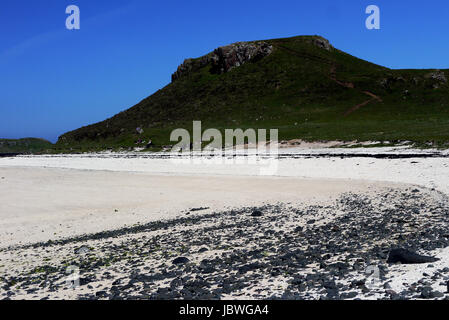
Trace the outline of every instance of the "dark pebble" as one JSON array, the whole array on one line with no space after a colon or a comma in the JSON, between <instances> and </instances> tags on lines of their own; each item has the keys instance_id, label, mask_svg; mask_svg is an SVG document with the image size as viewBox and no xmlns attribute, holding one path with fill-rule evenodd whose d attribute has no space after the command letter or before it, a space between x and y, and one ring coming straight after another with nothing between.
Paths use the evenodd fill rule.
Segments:
<instances>
[{"instance_id":1,"label":"dark pebble","mask_svg":"<svg viewBox=\"0 0 449 320\"><path fill-rule=\"evenodd\" d=\"M258 210L256 210L252 212L251 216L254 217L260 217L264 214L260 211Z\"/></svg>"},{"instance_id":2,"label":"dark pebble","mask_svg":"<svg viewBox=\"0 0 449 320\"><path fill-rule=\"evenodd\" d=\"M171 262L176 265L181 264L185 264L189 262L190 260L188 258L184 257L179 257L175 259Z\"/></svg>"}]
</instances>

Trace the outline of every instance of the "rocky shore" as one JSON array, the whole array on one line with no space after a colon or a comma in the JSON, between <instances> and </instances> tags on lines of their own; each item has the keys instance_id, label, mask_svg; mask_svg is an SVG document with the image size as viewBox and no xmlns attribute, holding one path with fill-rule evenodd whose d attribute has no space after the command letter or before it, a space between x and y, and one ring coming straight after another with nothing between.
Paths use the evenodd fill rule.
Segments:
<instances>
[{"instance_id":1,"label":"rocky shore","mask_svg":"<svg viewBox=\"0 0 449 320\"><path fill-rule=\"evenodd\" d=\"M347 193L330 205L294 205L283 203L210 213L199 207L184 212L182 217L71 238L0 249L0 299L448 299L449 261L448 200L446 195L424 188L387 189L383 194L371 195ZM391 249L402 248L414 253L431 257L434 262L419 264L387 263Z\"/></svg>"}]
</instances>

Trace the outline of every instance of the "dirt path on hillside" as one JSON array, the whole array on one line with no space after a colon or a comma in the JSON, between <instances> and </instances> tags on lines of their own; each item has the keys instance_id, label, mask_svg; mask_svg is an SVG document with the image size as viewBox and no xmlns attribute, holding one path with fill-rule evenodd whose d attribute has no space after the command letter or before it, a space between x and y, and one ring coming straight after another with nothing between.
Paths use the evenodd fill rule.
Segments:
<instances>
[{"instance_id":1,"label":"dirt path on hillside","mask_svg":"<svg viewBox=\"0 0 449 320\"><path fill-rule=\"evenodd\" d=\"M330 72L329 79L341 86L347 88L357 90L371 98L350 108L345 112L343 116L346 117L348 116L362 107L367 105L372 102L384 102L380 97L369 91L364 91L357 89L353 83L349 82L345 82L338 80L336 75L337 67L334 61L327 60L327 59L307 54L295 50L281 45L277 46L277 47L286 51L296 56L307 59L316 61L316 62L328 64L330 65Z\"/></svg>"},{"instance_id":2,"label":"dirt path on hillside","mask_svg":"<svg viewBox=\"0 0 449 320\"><path fill-rule=\"evenodd\" d=\"M359 109L364 106L372 102L379 101L377 102L382 102L382 99L376 95L368 91L363 91L363 93L371 97L372 98L354 106L346 111L344 114L345 117L351 114Z\"/></svg>"},{"instance_id":3,"label":"dirt path on hillside","mask_svg":"<svg viewBox=\"0 0 449 320\"><path fill-rule=\"evenodd\" d=\"M364 94L370 97L371 98L367 100L348 109L344 114L345 117L351 114L359 109L364 106L372 102L383 102L383 101L380 97L369 91L360 91ZM331 67L330 74L330 79L339 85L344 87L346 88L355 89L355 87L353 83L349 82L343 82L338 80L336 76L336 66L334 63Z\"/></svg>"}]
</instances>

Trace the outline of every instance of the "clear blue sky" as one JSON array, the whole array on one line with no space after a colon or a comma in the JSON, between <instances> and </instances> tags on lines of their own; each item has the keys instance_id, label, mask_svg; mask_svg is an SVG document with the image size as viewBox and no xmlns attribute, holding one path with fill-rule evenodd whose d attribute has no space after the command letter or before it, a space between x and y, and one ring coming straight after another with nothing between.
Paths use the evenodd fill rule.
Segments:
<instances>
[{"instance_id":1,"label":"clear blue sky","mask_svg":"<svg viewBox=\"0 0 449 320\"><path fill-rule=\"evenodd\" d=\"M327 37L334 46L361 58L392 68L449 68L449 0L371 0L288 0L229 0L221 1L201 0L163 1L141 0L130 1L106 0L1 0L0 5L0 138L41 137L54 141L64 132L102 120L130 107L169 83L171 75L185 58L201 56L219 46L239 41L317 34ZM381 30L366 30L365 25L365 8L372 3L381 8ZM65 7L71 4L77 5L81 12L81 30L69 30L65 29Z\"/></svg>"}]
</instances>

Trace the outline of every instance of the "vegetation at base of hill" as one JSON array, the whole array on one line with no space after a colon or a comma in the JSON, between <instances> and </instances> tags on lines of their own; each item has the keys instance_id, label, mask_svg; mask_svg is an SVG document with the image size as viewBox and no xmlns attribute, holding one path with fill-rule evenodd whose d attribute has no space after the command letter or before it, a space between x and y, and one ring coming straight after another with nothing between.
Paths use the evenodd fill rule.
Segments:
<instances>
[{"instance_id":1,"label":"vegetation at base of hill","mask_svg":"<svg viewBox=\"0 0 449 320\"><path fill-rule=\"evenodd\" d=\"M0 154L15 153L25 154L29 154L46 153L53 152L53 144L46 140L38 138L24 138L22 139L0 139Z\"/></svg>"},{"instance_id":2,"label":"vegetation at base of hill","mask_svg":"<svg viewBox=\"0 0 449 320\"><path fill-rule=\"evenodd\" d=\"M61 136L55 146L55 152L73 152L140 147L145 148L150 139L152 142L151 150L158 150L175 142L169 142L170 132L176 128L192 129L192 120L202 120L202 129L213 128L223 130L229 128L279 129L279 140L300 139L314 141L332 140L357 141L412 141L418 145L425 146L429 143L438 146L449 146L449 83L449 70L394 70L370 63L333 48L328 51L310 41L318 36L302 36L291 38L266 40L273 48L273 52L266 57L246 63L226 73L218 74L211 72L212 64L207 65L173 82L131 108L104 121L69 132Z\"/></svg>"}]
</instances>

